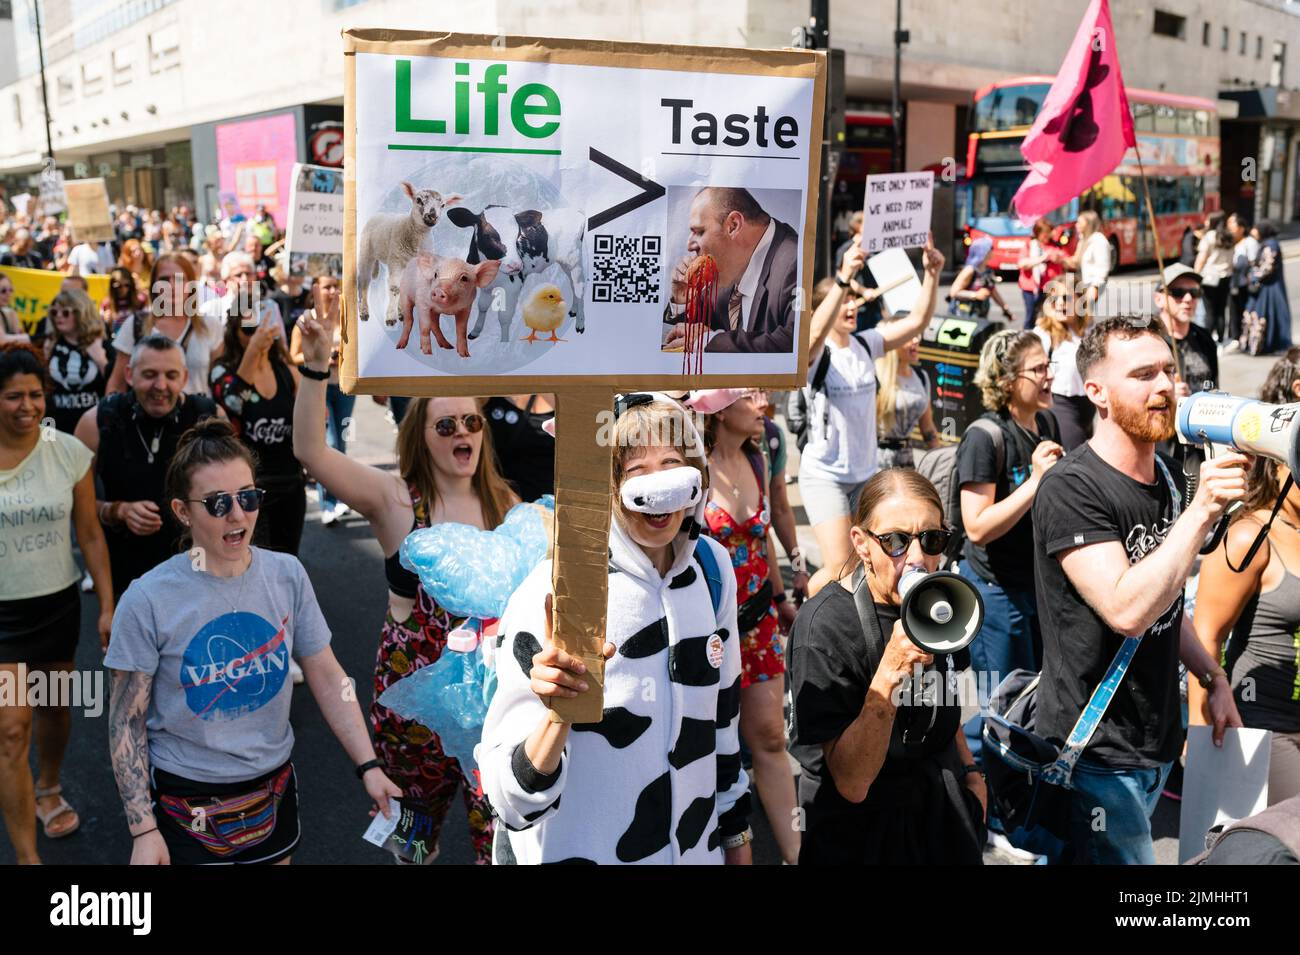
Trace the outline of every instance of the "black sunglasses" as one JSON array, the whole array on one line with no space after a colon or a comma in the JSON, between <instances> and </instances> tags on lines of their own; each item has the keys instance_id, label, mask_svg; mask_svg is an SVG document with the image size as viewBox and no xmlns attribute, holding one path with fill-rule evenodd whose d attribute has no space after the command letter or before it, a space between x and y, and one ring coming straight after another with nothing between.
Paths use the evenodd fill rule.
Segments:
<instances>
[{"instance_id":1,"label":"black sunglasses","mask_svg":"<svg viewBox=\"0 0 1300 955\"><path fill-rule=\"evenodd\" d=\"M1180 300L1189 297L1193 300L1197 300L1202 297L1203 291L1200 287L1194 287L1167 289L1167 294L1171 296L1174 300Z\"/></svg>"},{"instance_id":2,"label":"black sunglasses","mask_svg":"<svg viewBox=\"0 0 1300 955\"><path fill-rule=\"evenodd\" d=\"M923 553L930 556L937 556L944 552L951 538L951 531L944 529L931 529L915 534L899 531L894 531L881 535L864 529L867 534L878 542L888 555L893 558L899 557L906 553L914 539L919 539Z\"/></svg>"},{"instance_id":3,"label":"black sunglasses","mask_svg":"<svg viewBox=\"0 0 1300 955\"><path fill-rule=\"evenodd\" d=\"M258 487L231 492L215 492L202 499L186 499L192 503L202 503L209 514L214 517L219 518L226 516L231 510L235 501L238 501L240 508L245 512L254 512L258 510L266 492Z\"/></svg>"},{"instance_id":4,"label":"black sunglasses","mask_svg":"<svg viewBox=\"0 0 1300 955\"><path fill-rule=\"evenodd\" d=\"M471 434L481 432L485 422L482 415L475 413L461 415L459 419L454 416L446 416L436 419L432 424L438 436L449 437L455 434L458 420L463 423L466 430Z\"/></svg>"}]
</instances>

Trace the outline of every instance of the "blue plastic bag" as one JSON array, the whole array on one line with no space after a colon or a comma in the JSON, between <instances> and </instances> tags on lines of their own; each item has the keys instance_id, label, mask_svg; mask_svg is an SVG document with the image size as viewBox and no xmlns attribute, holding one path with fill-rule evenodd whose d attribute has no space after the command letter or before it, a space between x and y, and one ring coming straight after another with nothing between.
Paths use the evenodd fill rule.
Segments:
<instances>
[{"instance_id":1,"label":"blue plastic bag","mask_svg":"<svg viewBox=\"0 0 1300 955\"><path fill-rule=\"evenodd\" d=\"M403 566L418 574L426 592L442 607L453 615L488 619L500 617L510 597L536 565L548 555L549 539L543 517L537 505L553 510L553 498L548 495L534 504L521 503L512 508L500 526L492 531L484 531L466 524L444 523L411 531L400 547L400 560Z\"/></svg>"}]
</instances>

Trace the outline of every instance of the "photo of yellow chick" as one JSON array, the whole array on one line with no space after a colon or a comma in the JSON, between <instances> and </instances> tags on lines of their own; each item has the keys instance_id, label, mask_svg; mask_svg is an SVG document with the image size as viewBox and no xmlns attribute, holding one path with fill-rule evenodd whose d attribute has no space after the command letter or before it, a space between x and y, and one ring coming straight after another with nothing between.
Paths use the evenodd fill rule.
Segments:
<instances>
[{"instance_id":1,"label":"photo of yellow chick","mask_svg":"<svg viewBox=\"0 0 1300 955\"><path fill-rule=\"evenodd\" d=\"M550 332L551 337L541 341L558 342L565 340L557 337L556 332L567 316L567 308L559 288L553 284L546 284L539 287L524 305L522 311L522 317L525 325L530 328L530 335L523 339L531 343L538 341L537 332Z\"/></svg>"}]
</instances>

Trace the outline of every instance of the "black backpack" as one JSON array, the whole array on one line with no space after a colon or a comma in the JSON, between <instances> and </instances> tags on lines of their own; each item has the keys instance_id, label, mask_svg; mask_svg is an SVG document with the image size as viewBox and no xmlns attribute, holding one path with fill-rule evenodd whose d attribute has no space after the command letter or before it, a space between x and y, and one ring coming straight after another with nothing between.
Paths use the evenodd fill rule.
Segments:
<instances>
[{"instance_id":1,"label":"black backpack","mask_svg":"<svg viewBox=\"0 0 1300 955\"><path fill-rule=\"evenodd\" d=\"M959 443L931 451L918 461L917 470L934 484L944 505L946 522L953 532L944 559L944 567L962 557L966 539L960 505L961 487L956 478ZM996 473L1001 474L1005 467L1005 437L1000 423L992 417L986 415L971 421L965 434L974 428L985 432L993 442L996 459ZM1059 427L1052 411L1040 411L1037 420L1042 436L1059 443Z\"/></svg>"},{"instance_id":2,"label":"black backpack","mask_svg":"<svg viewBox=\"0 0 1300 955\"><path fill-rule=\"evenodd\" d=\"M786 407L786 421L788 429L794 437L797 449L802 452L809 439L810 428L809 413L813 396L823 389L830 367L830 348L823 343L822 352L809 385L790 392ZM870 355L871 351L861 332L855 332L851 335L860 342Z\"/></svg>"}]
</instances>

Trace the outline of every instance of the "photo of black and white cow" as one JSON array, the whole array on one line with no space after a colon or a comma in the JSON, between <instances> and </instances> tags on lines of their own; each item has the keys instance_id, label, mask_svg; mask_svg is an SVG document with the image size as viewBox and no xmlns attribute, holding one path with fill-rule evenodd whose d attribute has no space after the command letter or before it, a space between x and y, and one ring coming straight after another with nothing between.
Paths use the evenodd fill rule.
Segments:
<instances>
[{"instance_id":1,"label":"photo of black and white cow","mask_svg":"<svg viewBox=\"0 0 1300 955\"><path fill-rule=\"evenodd\" d=\"M499 321L501 342L510 342L512 320L526 279L556 264L572 287L568 316L575 319L574 330L579 333L586 331L582 303L585 285L583 271L583 241L586 225L586 215L577 209L513 210L509 206L488 204L477 213L464 206L446 209L446 219L459 228L471 230L465 261L472 265L481 261L498 260L501 264L497 277L491 284L479 290L476 302L478 316L469 337L474 340L481 334L489 311L493 311Z\"/></svg>"}]
</instances>

